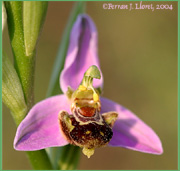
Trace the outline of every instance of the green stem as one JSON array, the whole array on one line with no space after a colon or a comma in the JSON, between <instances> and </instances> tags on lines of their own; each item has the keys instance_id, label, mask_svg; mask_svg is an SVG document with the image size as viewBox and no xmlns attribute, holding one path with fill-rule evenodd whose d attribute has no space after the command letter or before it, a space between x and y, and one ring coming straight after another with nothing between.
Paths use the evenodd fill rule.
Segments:
<instances>
[{"instance_id":1,"label":"green stem","mask_svg":"<svg viewBox=\"0 0 180 171\"><path fill-rule=\"evenodd\" d=\"M59 164L59 169L62 170L72 170L77 168L78 163L80 156L80 148L76 146L68 145L64 147L63 146L62 152L61 159L60 157Z\"/></svg>"},{"instance_id":2,"label":"green stem","mask_svg":"<svg viewBox=\"0 0 180 171\"><path fill-rule=\"evenodd\" d=\"M31 164L35 170L52 170L52 166L48 156L45 150L43 149L44 150L32 151L28 151L27 154L29 159L31 163Z\"/></svg>"},{"instance_id":3,"label":"green stem","mask_svg":"<svg viewBox=\"0 0 180 171\"><path fill-rule=\"evenodd\" d=\"M33 92L34 78L35 58L36 50L35 52L35 48L32 53L26 55L26 49L24 40L23 19L23 2L21 1L6 1L5 4L7 14L8 22L7 20L8 24L9 33L12 49L14 56L14 60L15 68L16 70L21 83L24 95L28 110L32 107L33 103ZM51 163L45 150L38 150L40 151L28 152L27 153L29 158L32 165L34 169L39 170L48 169L52 169ZM22 114L25 116L28 113L26 112ZM17 121L17 127L20 122L21 121Z\"/></svg>"}]
</instances>

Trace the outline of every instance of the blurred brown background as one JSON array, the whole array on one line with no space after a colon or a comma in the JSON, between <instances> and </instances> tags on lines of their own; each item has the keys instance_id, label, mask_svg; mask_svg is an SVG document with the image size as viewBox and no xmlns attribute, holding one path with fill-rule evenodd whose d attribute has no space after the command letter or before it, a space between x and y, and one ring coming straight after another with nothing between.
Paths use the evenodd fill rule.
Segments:
<instances>
[{"instance_id":1,"label":"blurred brown background","mask_svg":"<svg viewBox=\"0 0 180 171\"><path fill-rule=\"evenodd\" d=\"M111 147L102 148L95 151L95 155L88 159L82 154L78 169L115 169L119 170L124 169L157 169L170 170L177 169L177 31L178 21L177 16L178 12L177 7L177 2L142 2L145 4L172 4L174 10L136 10L132 11L124 10L103 10L103 2L87 2L86 11L92 18L96 24L99 35L99 55L105 82L104 87L104 96L117 102L132 110L143 120L154 129L159 136L162 142L164 150L164 154L159 156L132 151L127 149ZM35 97L36 102L45 98L49 80L54 62L65 25L70 12L74 3L72 2L50 2L46 19L38 46L36 64ZM16 128L8 109L4 105L3 112L3 169L32 169L24 152L18 152L13 149L13 141L15 134ZM3 37L3 46L7 54L11 55L11 50L9 46L9 40L6 27ZM115 5L120 4L128 4L131 2L110 2Z\"/></svg>"}]
</instances>

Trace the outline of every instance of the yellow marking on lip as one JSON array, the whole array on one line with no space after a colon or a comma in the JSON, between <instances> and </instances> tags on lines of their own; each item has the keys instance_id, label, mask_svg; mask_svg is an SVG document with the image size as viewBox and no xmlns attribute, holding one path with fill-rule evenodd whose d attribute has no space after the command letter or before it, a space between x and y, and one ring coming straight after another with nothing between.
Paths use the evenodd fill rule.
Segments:
<instances>
[{"instance_id":1,"label":"yellow marking on lip","mask_svg":"<svg viewBox=\"0 0 180 171\"><path fill-rule=\"evenodd\" d=\"M86 131L86 134L90 134L92 132L90 131Z\"/></svg>"},{"instance_id":2,"label":"yellow marking on lip","mask_svg":"<svg viewBox=\"0 0 180 171\"><path fill-rule=\"evenodd\" d=\"M100 131L100 133L103 137L104 135L104 133Z\"/></svg>"}]
</instances>

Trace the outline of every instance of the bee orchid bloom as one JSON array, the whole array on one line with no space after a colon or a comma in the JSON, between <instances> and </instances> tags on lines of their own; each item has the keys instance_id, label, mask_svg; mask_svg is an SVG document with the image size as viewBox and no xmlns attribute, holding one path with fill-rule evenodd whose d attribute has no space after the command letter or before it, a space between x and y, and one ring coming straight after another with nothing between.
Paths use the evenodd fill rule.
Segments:
<instances>
[{"instance_id":1,"label":"bee orchid bloom","mask_svg":"<svg viewBox=\"0 0 180 171\"><path fill-rule=\"evenodd\" d=\"M99 62L97 52L97 33L95 25L89 16L83 14L79 15L72 29L70 37L69 46L64 68L60 77L60 85L65 95L59 95L48 98L34 105L17 129L16 135L14 141L14 147L16 150L29 151L39 150L45 148L66 145L70 143L79 146L83 148L83 153L89 157L94 153L94 149L108 144L109 146L126 148L147 153L158 154L162 154L163 151L160 139L153 130L132 112L124 107L106 98L100 97L100 93L97 88L102 88L103 84L102 74L100 70Z\"/></svg>"}]
</instances>

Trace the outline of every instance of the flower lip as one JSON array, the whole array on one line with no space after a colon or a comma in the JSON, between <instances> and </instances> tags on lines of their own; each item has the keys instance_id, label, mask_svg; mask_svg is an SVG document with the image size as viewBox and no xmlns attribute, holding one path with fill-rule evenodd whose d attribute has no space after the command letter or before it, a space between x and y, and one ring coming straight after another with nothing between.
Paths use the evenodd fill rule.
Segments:
<instances>
[{"instance_id":1,"label":"flower lip","mask_svg":"<svg viewBox=\"0 0 180 171\"><path fill-rule=\"evenodd\" d=\"M85 117L80 119L80 117L76 114L79 113L75 110L73 114L74 115L70 115L66 112L60 112L59 116L59 120L60 126L61 129L66 138L71 144L79 146L83 148L83 153L88 156L88 158L92 155L93 155L95 148L105 146L109 142L112 137L113 133L112 131L111 124L107 124L105 118L106 120L106 117L102 117L96 110L96 115L95 117ZM96 116L100 116L99 120ZM108 114L111 115L111 114L112 113Z\"/></svg>"}]
</instances>

